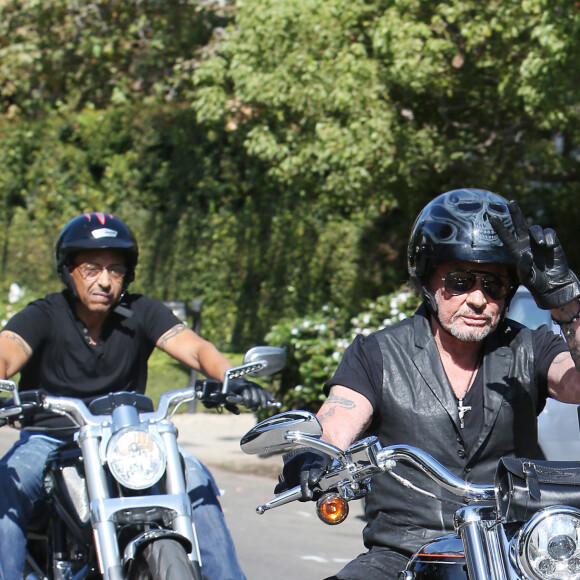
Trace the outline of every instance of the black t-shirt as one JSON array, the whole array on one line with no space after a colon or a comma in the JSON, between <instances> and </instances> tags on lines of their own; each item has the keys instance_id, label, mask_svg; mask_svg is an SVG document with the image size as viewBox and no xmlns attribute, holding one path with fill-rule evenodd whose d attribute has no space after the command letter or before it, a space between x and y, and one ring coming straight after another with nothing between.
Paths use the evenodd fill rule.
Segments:
<instances>
[{"instance_id":1,"label":"black t-shirt","mask_svg":"<svg viewBox=\"0 0 580 580\"><path fill-rule=\"evenodd\" d=\"M365 396L372 405L374 413L372 428L380 421L379 413L383 380L383 363L379 345L373 334L367 336L359 335L346 350L333 377L325 384L324 390L327 395L333 385L343 385ZM539 386L539 391L547 394L547 372L554 358L562 352L568 352L568 348L562 337L553 333L544 325L532 332L534 359L537 363L534 370L534 380ZM483 374L480 367L474 379L474 383L464 399L463 405L473 407L464 417L464 427L462 434L466 446L470 448L478 438L483 416Z\"/></svg>"},{"instance_id":2,"label":"black t-shirt","mask_svg":"<svg viewBox=\"0 0 580 580\"><path fill-rule=\"evenodd\" d=\"M20 391L42 389L52 395L83 398L87 402L98 396L117 391L135 391L144 394L147 380L147 363L158 339L168 330L181 321L161 302L136 294L128 294L123 299L123 305L132 312L132 316L126 317L113 311L107 318L97 345L89 345L87 328L76 315L67 293L63 292L49 295L33 302L10 319L5 327L21 336L32 348L33 354L21 372ZM63 423L60 417L40 415L34 422L35 426L49 427L61 427Z\"/></svg>"}]
</instances>

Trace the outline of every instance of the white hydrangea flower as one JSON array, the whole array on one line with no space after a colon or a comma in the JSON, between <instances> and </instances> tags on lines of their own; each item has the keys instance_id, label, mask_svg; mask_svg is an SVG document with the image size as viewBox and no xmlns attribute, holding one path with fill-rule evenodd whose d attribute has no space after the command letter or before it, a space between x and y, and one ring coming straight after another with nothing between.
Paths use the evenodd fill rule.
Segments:
<instances>
[{"instance_id":1,"label":"white hydrangea flower","mask_svg":"<svg viewBox=\"0 0 580 580\"><path fill-rule=\"evenodd\" d=\"M24 289L23 289L16 283L11 283L9 289L8 300L10 304L14 304L24 297L26 293Z\"/></svg>"}]
</instances>

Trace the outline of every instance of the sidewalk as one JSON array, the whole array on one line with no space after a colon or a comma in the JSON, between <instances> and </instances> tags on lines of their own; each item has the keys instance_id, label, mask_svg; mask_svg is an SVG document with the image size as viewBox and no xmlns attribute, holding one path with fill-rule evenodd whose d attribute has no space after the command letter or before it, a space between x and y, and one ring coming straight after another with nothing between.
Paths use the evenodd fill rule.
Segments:
<instances>
[{"instance_id":1,"label":"sidewalk","mask_svg":"<svg viewBox=\"0 0 580 580\"><path fill-rule=\"evenodd\" d=\"M231 471L276 478L282 469L282 459L279 455L263 458L256 455L246 455L240 448L240 440L258 421L254 413L243 413L236 415L227 412L217 413L198 412L175 414L172 419L178 430L178 438L180 445L199 459L209 467L217 467Z\"/></svg>"}]
</instances>

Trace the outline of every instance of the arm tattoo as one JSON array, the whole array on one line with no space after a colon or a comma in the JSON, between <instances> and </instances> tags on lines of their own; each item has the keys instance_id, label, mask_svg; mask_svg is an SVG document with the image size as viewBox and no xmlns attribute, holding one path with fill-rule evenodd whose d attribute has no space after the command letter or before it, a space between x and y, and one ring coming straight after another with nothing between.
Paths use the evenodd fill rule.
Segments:
<instances>
[{"instance_id":1,"label":"arm tattoo","mask_svg":"<svg viewBox=\"0 0 580 580\"><path fill-rule=\"evenodd\" d=\"M32 351L26 342L17 334L13 332L9 331L3 331L2 333L7 339L11 340L17 344L23 352L26 355L27 359L32 355Z\"/></svg>"},{"instance_id":2,"label":"arm tattoo","mask_svg":"<svg viewBox=\"0 0 580 580\"><path fill-rule=\"evenodd\" d=\"M335 414L336 405L348 410L356 409L356 403L346 398L330 394L326 400L324 404L319 411L319 419L323 420L327 419L331 417Z\"/></svg>"},{"instance_id":3,"label":"arm tattoo","mask_svg":"<svg viewBox=\"0 0 580 580\"><path fill-rule=\"evenodd\" d=\"M351 409L356 408L356 404L352 401L344 397L337 396L330 393L326 401L327 403L340 405L342 407L347 409Z\"/></svg>"},{"instance_id":4,"label":"arm tattoo","mask_svg":"<svg viewBox=\"0 0 580 580\"><path fill-rule=\"evenodd\" d=\"M188 327L184 324L177 324L165 333L159 340L159 347L163 349L168 341L172 338L188 329Z\"/></svg>"},{"instance_id":5,"label":"arm tattoo","mask_svg":"<svg viewBox=\"0 0 580 580\"><path fill-rule=\"evenodd\" d=\"M567 343L573 360L577 369L580 369L580 350L576 338L576 330L572 328L573 323L564 323L560 325L562 333Z\"/></svg>"},{"instance_id":6,"label":"arm tattoo","mask_svg":"<svg viewBox=\"0 0 580 580\"><path fill-rule=\"evenodd\" d=\"M568 354L564 352L559 354L553 359L552 364L557 365L562 364L568 361L569 359Z\"/></svg>"}]
</instances>

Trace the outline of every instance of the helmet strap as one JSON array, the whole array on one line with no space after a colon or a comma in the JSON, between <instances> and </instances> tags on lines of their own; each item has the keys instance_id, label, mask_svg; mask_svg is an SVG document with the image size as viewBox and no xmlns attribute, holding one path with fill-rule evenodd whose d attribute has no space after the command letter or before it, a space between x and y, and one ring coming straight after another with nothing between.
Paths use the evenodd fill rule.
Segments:
<instances>
[{"instance_id":1,"label":"helmet strap","mask_svg":"<svg viewBox=\"0 0 580 580\"><path fill-rule=\"evenodd\" d=\"M127 307L122 304L122 302L126 292L126 286L125 286L119 299L116 305L114 307L112 311L126 318L131 318L134 313Z\"/></svg>"},{"instance_id":2,"label":"helmet strap","mask_svg":"<svg viewBox=\"0 0 580 580\"><path fill-rule=\"evenodd\" d=\"M60 272L60 276L65 285L71 293L74 301L79 300L79 296L74 281L70 272L68 264L63 264Z\"/></svg>"},{"instance_id":3,"label":"helmet strap","mask_svg":"<svg viewBox=\"0 0 580 580\"><path fill-rule=\"evenodd\" d=\"M427 288L424 284L421 287L421 293L423 297L425 303L428 310L431 315L437 318L438 311L438 307L435 298L431 292Z\"/></svg>"}]
</instances>

